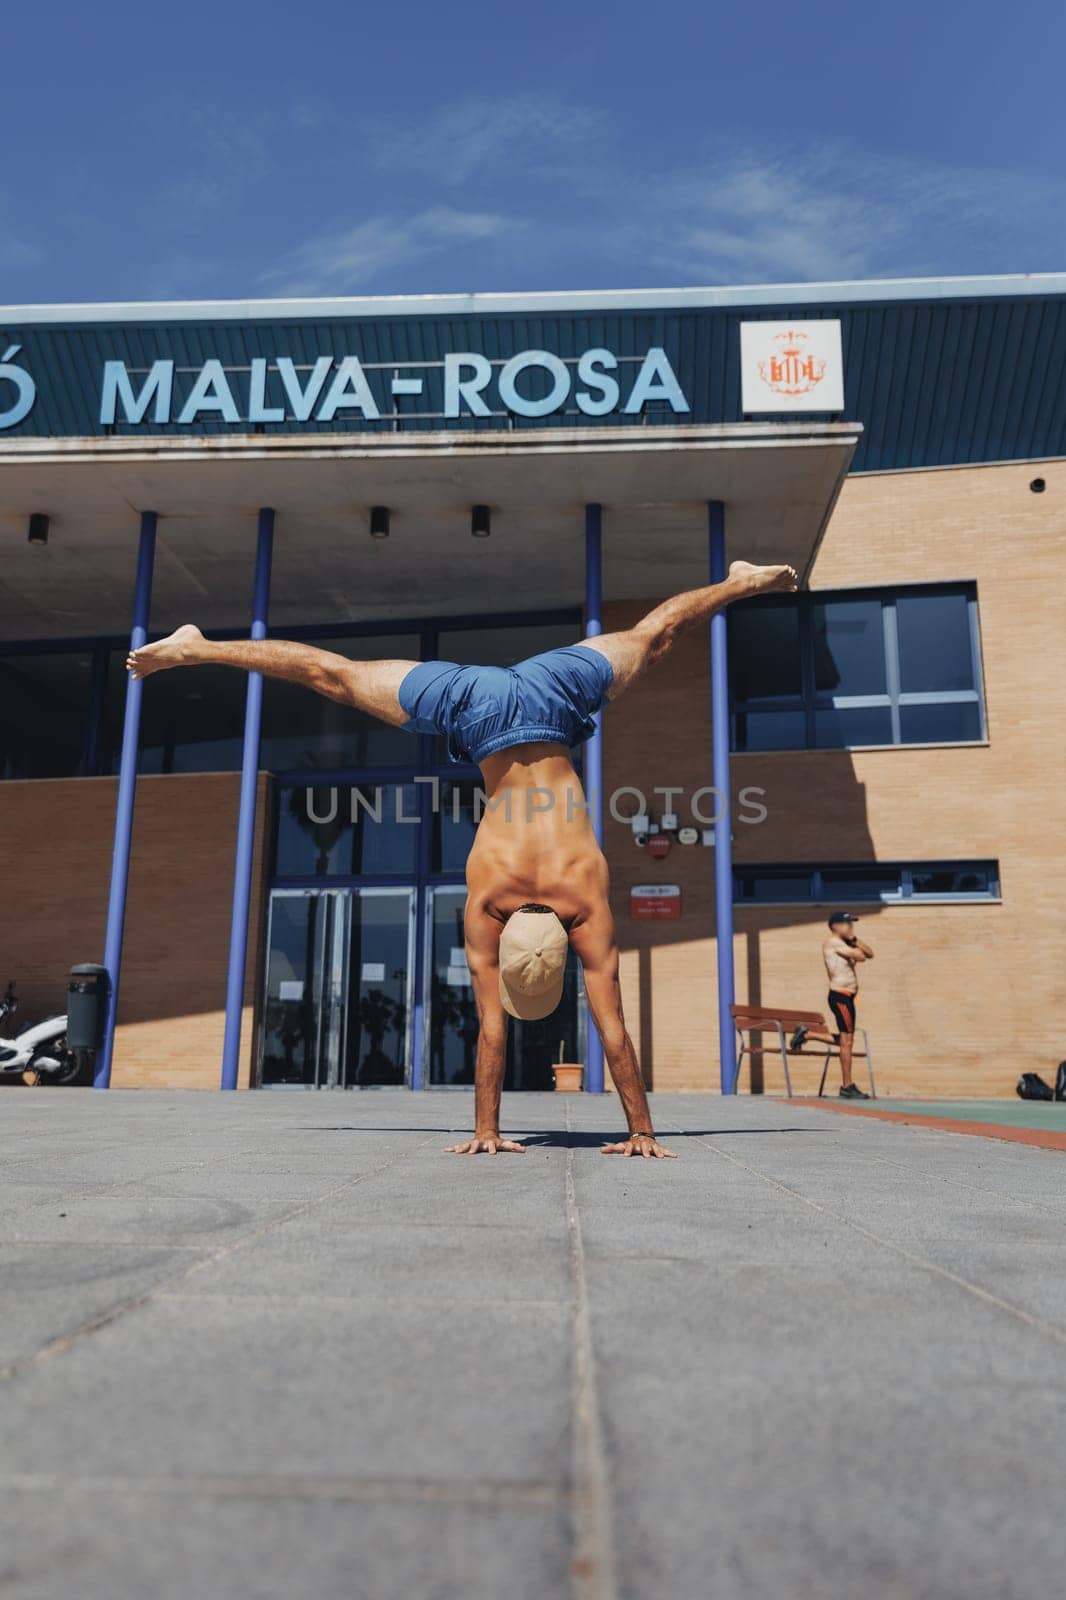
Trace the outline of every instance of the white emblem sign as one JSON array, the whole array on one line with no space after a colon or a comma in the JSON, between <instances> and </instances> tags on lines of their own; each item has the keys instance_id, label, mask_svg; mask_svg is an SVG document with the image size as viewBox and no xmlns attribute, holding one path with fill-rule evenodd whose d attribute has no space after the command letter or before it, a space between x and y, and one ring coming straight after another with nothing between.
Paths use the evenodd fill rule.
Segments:
<instances>
[{"instance_id":1,"label":"white emblem sign","mask_svg":"<svg viewBox=\"0 0 1066 1600\"><path fill-rule=\"evenodd\" d=\"M809 321L772 322L768 321L741 322L741 346L742 408L743 413L824 412L844 411L843 363L840 320L821 319Z\"/></svg>"}]
</instances>

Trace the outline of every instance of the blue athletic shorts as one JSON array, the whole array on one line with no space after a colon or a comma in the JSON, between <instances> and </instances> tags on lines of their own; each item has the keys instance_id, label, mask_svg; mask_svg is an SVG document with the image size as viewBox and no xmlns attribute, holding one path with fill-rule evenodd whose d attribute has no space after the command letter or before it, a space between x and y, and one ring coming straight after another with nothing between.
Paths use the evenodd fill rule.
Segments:
<instances>
[{"instance_id":1,"label":"blue athletic shorts","mask_svg":"<svg viewBox=\"0 0 1066 1600\"><path fill-rule=\"evenodd\" d=\"M477 763L494 752L528 742L552 742L571 746L588 738L594 730L593 715L604 705L613 677L612 665L600 651L578 645L542 653L509 668L465 666L443 661L425 662L413 668L400 684L399 697L410 732L445 734L451 761Z\"/></svg>"}]
</instances>

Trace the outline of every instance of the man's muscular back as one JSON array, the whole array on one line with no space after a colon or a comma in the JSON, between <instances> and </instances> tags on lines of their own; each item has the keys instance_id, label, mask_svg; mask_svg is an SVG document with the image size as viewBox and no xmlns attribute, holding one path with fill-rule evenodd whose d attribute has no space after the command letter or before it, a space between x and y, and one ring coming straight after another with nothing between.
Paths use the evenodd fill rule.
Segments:
<instances>
[{"instance_id":1,"label":"man's muscular back","mask_svg":"<svg viewBox=\"0 0 1066 1600\"><path fill-rule=\"evenodd\" d=\"M593 912L606 906L608 869L590 824L582 788L565 747L553 744L530 744L507 750L482 762L488 800L467 863L468 921L475 925L484 918L501 925L524 903L549 904L568 930L581 926Z\"/></svg>"}]
</instances>

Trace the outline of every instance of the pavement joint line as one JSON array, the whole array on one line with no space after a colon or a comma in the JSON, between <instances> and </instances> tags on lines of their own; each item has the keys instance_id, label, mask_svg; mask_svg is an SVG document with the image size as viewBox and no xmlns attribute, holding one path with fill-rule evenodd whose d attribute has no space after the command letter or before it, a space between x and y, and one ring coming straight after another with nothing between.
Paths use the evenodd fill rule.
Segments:
<instances>
[{"instance_id":1,"label":"pavement joint line","mask_svg":"<svg viewBox=\"0 0 1066 1600\"><path fill-rule=\"evenodd\" d=\"M571 1562L572 1600L617 1600L609 1477L600 1414L583 1239L574 1178L574 1145L567 1143L564 1186L573 1295L572 1440L574 1548ZM567 1138L573 1131L569 1102L564 1106Z\"/></svg>"},{"instance_id":2,"label":"pavement joint line","mask_svg":"<svg viewBox=\"0 0 1066 1600\"><path fill-rule=\"evenodd\" d=\"M348 1504L444 1504L522 1509L566 1506L572 1498L566 1485L537 1481L502 1483L407 1479L380 1480L255 1474L210 1474L196 1477L153 1475L133 1477L108 1475L0 1474L0 1491L46 1494L76 1490L87 1493L159 1495L192 1499L216 1499L329 1501Z\"/></svg>"},{"instance_id":3,"label":"pavement joint line","mask_svg":"<svg viewBox=\"0 0 1066 1600\"><path fill-rule=\"evenodd\" d=\"M54 1337L29 1355L17 1357L0 1368L0 1382L8 1382L25 1375L48 1360L65 1353L77 1343L150 1303L156 1295L170 1285L181 1283L198 1271L218 1262L283 1225L327 1202L335 1201L339 1195L411 1158L439 1136L436 1132L419 1142L412 1151L403 1149L383 1163L291 1209L281 1216L272 1218L259 1227L250 1229L206 1255L184 1266L181 1271L161 1277L141 1292L113 1303L66 1332Z\"/></svg>"},{"instance_id":4,"label":"pavement joint line","mask_svg":"<svg viewBox=\"0 0 1066 1600\"><path fill-rule=\"evenodd\" d=\"M777 1189L818 1213L848 1228L874 1243L888 1249L921 1269L946 1280L978 1299L1043 1333L1057 1343L1066 1346L1066 1329L1049 1322L1000 1297L976 1283L867 1228L863 1225L811 1199L792 1187L752 1167L697 1135L697 1143L706 1146L711 1153L734 1164L766 1184Z\"/></svg>"}]
</instances>

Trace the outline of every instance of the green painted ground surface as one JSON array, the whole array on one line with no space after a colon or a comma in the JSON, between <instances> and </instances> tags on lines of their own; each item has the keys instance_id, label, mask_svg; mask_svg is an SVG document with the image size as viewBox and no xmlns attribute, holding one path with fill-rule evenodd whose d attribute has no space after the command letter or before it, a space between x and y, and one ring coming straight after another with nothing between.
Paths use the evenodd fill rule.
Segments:
<instances>
[{"instance_id":1,"label":"green painted ground surface","mask_svg":"<svg viewBox=\"0 0 1066 1600\"><path fill-rule=\"evenodd\" d=\"M875 1108L884 1111L973 1122L984 1122L1039 1131L1058 1130L1066 1131L1066 1103L1030 1102L1019 1100L933 1100L907 1101L881 1098L877 1100Z\"/></svg>"}]
</instances>

